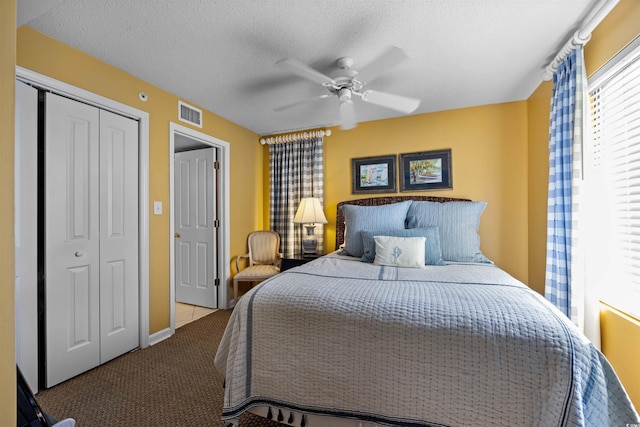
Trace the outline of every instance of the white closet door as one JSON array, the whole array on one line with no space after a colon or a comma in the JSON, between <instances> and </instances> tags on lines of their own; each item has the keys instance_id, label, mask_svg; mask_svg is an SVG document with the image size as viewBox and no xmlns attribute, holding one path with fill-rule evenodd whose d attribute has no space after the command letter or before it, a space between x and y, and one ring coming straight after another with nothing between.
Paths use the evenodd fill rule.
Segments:
<instances>
[{"instance_id":1,"label":"white closet door","mask_svg":"<svg viewBox=\"0 0 640 427\"><path fill-rule=\"evenodd\" d=\"M211 308L217 308L217 289L215 285L217 274L216 232L215 221L217 217L215 204L216 190L215 148L204 148L175 154L175 210L175 219L176 241L175 245L176 285L176 301Z\"/></svg>"},{"instance_id":2,"label":"white closet door","mask_svg":"<svg viewBox=\"0 0 640 427\"><path fill-rule=\"evenodd\" d=\"M138 309L139 305L138 260L138 122L106 111L100 111L100 296L101 364L139 346Z\"/></svg>"},{"instance_id":3,"label":"white closet door","mask_svg":"<svg viewBox=\"0 0 640 427\"><path fill-rule=\"evenodd\" d=\"M46 104L45 169L46 216L45 281L47 378L45 386L50 387L99 365L137 347L139 343L138 225L138 125L136 121L53 94L47 94Z\"/></svg>"},{"instance_id":4,"label":"white closet door","mask_svg":"<svg viewBox=\"0 0 640 427\"><path fill-rule=\"evenodd\" d=\"M100 360L99 307L99 173L99 109L52 94L47 94L46 100L45 163L45 224L46 256L45 265L46 343L47 363L46 386L50 387L98 365Z\"/></svg>"}]
</instances>

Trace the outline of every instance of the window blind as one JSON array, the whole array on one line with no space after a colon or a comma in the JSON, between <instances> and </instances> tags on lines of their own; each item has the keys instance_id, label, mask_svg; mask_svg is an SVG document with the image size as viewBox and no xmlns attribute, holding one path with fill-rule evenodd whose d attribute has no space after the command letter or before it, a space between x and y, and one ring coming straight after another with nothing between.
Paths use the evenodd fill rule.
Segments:
<instances>
[{"instance_id":1,"label":"window blind","mask_svg":"<svg viewBox=\"0 0 640 427\"><path fill-rule=\"evenodd\" d=\"M589 85L590 120L591 130L590 163L590 172L591 193L599 201L591 205L597 210L593 230L585 230L593 235L587 240L596 247L603 272L600 276L600 293L604 301L635 317L640 318L640 48L636 48L621 59L602 76Z\"/></svg>"}]
</instances>

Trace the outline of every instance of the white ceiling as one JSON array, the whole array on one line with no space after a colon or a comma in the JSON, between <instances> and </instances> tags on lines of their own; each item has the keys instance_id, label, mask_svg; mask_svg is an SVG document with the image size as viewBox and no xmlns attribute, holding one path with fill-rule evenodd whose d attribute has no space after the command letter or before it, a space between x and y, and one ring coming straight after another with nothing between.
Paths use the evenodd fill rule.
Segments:
<instances>
[{"instance_id":1,"label":"white ceiling","mask_svg":"<svg viewBox=\"0 0 640 427\"><path fill-rule=\"evenodd\" d=\"M421 99L421 105L413 114L527 99L542 81L543 70L556 53L582 24L598 0L185 0L18 0L18 24L24 24L91 55L261 135L335 125L339 119L337 98L332 97L276 113L273 108L328 93L324 87L274 67L275 62L283 58L294 58L328 75L332 71L337 58L348 55L354 59L354 69L361 69L389 45L401 47L411 59L367 84L368 88ZM397 112L355 99L356 117L359 122L400 116Z\"/></svg>"}]
</instances>

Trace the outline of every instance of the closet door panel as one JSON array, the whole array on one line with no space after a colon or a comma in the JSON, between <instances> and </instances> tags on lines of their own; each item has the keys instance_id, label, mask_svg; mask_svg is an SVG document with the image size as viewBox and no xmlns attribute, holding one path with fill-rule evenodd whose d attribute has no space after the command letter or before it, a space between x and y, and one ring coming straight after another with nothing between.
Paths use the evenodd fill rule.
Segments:
<instances>
[{"instance_id":1,"label":"closet door panel","mask_svg":"<svg viewBox=\"0 0 640 427\"><path fill-rule=\"evenodd\" d=\"M100 314L101 320L101 364L139 346L138 310L139 304L138 263L138 126L136 121L105 111L100 111L100 244L101 284L100 288L101 300Z\"/></svg>"},{"instance_id":2,"label":"closet door panel","mask_svg":"<svg viewBox=\"0 0 640 427\"><path fill-rule=\"evenodd\" d=\"M66 344L68 351L72 351L81 347L92 345L92 334L90 330L90 326L92 322L91 314L92 282L91 278L92 274L90 266L84 265L73 268L69 268L67 271L68 278L65 284L67 286L64 292L68 298L68 307L71 307L68 313L67 338L68 342Z\"/></svg>"},{"instance_id":3,"label":"closet door panel","mask_svg":"<svg viewBox=\"0 0 640 427\"><path fill-rule=\"evenodd\" d=\"M100 358L99 313L99 217L98 207L99 177L98 163L99 131L99 109L52 94L46 94L45 146L45 271L47 388L98 365Z\"/></svg>"}]
</instances>

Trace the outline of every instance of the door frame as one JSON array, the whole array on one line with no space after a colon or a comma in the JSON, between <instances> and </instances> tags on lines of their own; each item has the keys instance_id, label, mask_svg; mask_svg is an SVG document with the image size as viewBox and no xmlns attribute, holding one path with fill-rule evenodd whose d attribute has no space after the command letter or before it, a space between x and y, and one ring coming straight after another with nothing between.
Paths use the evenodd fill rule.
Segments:
<instances>
[{"instance_id":1,"label":"door frame","mask_svg":"<svg viewBox=\"0 0 640 427\"><path fill-rule=\"evenodd\" d=\"M220 274L220 283L217 296L218 308L224 309L228 308L228 292L230 272L230 150L228 142L173 122L169 122L170 130L169 155L170 195L169 193L170 229L169 237L170 253L170 330L171 336L175 331L175 240L174 236L175 230L174 198L175 194L174 183L174 168L175 136L179 134L190 139L196 140L204 145L218 149L219 175L218 187L219 199L218 213L220 221L218 245L218 270Z\"/></svg>"},{"instance_id":2,"label":"door frame","mask_svg":"<svg viewBox=\"0 0 640 427\"><path fill-rule=\"evenodd\" d=\"M39 87L97 107L106 110L137 120L139 132L139 148L138 171L139 187L138 191L139 217L139 252L138 256L139 268L139 344L140 348L148 347L150 343L149 330L149 114L146 112L52 78L16 65L16 79L28 84L33 84Z\"/></svg>"}]
</instances>

